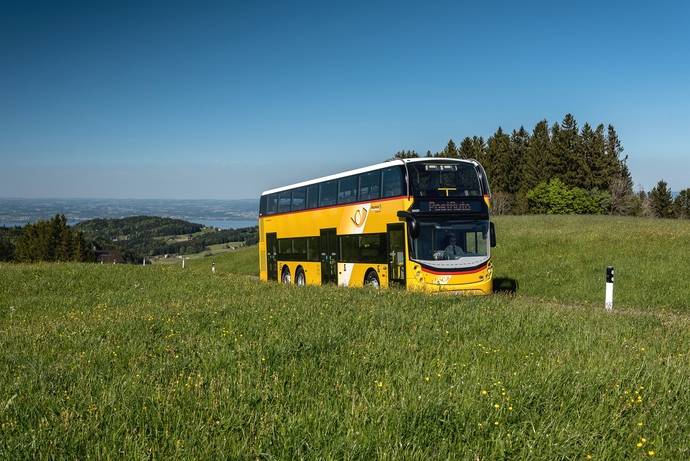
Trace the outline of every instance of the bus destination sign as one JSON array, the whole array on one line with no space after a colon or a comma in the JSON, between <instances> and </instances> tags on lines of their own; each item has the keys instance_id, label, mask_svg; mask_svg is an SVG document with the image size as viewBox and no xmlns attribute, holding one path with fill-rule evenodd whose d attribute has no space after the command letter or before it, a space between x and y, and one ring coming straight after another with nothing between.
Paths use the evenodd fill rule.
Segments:
<instances>
[{"instance_id":1,"label":"bus destination sign","mask_svg":"<svg viewBox=\"0 0 690 461\"><path fill-rule=\"evenodd\" d=\"M478 212L482 212L482 202L477 200L466 200L453 199L449 200L430 200L418 201L415 205L413 211L436 213L455 213Z\"/></svg>"}]
</instances>

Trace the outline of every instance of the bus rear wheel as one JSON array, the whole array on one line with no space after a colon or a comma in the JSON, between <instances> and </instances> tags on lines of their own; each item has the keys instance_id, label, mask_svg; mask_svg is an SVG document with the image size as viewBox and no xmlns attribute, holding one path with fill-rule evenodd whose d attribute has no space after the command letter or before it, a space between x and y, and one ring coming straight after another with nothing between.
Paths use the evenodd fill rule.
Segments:
<instances>
[{"instance_id":1,"label":"bus rear wheel","mask_svg":"<svg viewBox=\"0 0 690 461\"><path fill-rule=\"evenodd\" d=\"M302 268L300 266L296 271L295 280L295 284L298 286L305 286L306 284L306 279L305 274Z\"/></svg>"},{"instance_id":2,"label":"bus rear wheel","mask_svg":"<svg viewBox=\"0 0 690 461\"><path fill-rule=\"evenodd\" d=\"M371 287L376 289L380 289L380 284L378 276L376 271L372 269L367 272L365 276L364 285L366 287Z\"/></svg>"},{"instance_id":3,"label":"bus rear wheel","mask_svg":"<svg viewBox=\"0 0 690 461\"><path fill-rule=\"evenodd\" d=\"M289 268L286 266L284 266L281 276L281 282L284 284L290 284L291 282L291 276Z\"/></svg>"}]
</instances>

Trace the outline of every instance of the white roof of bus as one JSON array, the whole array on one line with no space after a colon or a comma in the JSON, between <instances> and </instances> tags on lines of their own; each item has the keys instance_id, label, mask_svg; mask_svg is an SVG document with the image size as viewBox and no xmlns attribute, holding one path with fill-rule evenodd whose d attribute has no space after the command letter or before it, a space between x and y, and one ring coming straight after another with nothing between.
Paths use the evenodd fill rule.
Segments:
<instances>
[{"instance_id":1,"label":"white roof of bus","mask_svg":"<svg viewBox=\"0 0 690 461\"><path fill-rule=\"evenodd\" d=\"M350 170L340 173L322 177L302 182L265 191L261 195L261 196L314 184L327 181L341 178L356 174L364 173L381 169L397 165L403 165L406 163L413 163L423 161L450 161L470 163L476 164L475 160L470 160L450 158L434 157L430 158L426 157L421 158L397 159L388 161L366 167Z\"/></svg>"}]
</instances>

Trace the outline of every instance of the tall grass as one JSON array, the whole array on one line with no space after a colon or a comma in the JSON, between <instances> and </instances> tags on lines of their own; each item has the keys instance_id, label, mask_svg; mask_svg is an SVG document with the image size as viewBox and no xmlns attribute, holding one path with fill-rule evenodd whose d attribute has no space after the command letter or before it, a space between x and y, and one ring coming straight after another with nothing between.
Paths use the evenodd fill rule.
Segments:
<instances>
[{"instance_id":1,"label":"tall grass","mask_svg":"<svg viewBox=\"0 0 690 461\"><path fill-rule=\"evenodd\" d=\"M494 250L494 262L498 276L506 276L518 279L521 294L560 301L593 303L599 305L603 304L604 273L607 265L616 267L615 302L617 306L651 310L665 308L690 312L690 220L668 220L599 216L509 216L496 219L499 246Z\"/></svg>"},{"instance_id":2,"label":"tall grass","mask_svg":"<svg viewBox=\"0 0 690 461\"><path fill-rule=\"evenodd\" d=\"M653 298L645 309L621 309L607 315L583 286L560 299L557 290L544 293L531 283L542 270L526 264L520 274L522 296L474 298L326 287L295 288L263 283L231 271L252 272L251 248L216 259L217 273L211 274L209 260L196 261L184 270L175 264L150 267L68 264L0 265L0 458L262 458L266 459L333 458L588 459L654 458L683 459L690 457L689 377L690 316L671 301L664 304L675 309L656 309ZM502 250L532 236L512 237L508 219L500 221ZM514 275L517 258L501 262L496 256L499 273ZM557 226L562 220L544 221ZM633 299L627 305L640 307Z\"/></svg>"}]
</instances>

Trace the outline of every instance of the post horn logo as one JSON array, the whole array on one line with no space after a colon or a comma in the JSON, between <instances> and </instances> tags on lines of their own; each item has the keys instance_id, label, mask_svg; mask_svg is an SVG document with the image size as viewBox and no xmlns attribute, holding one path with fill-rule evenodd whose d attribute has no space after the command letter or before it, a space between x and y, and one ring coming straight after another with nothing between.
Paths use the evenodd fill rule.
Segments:
<instances>
[{"instance_id":1,"label":"post horn logo","mask_svg":"<svg viewBox=\"0 0 690 461\"><path fill-rule=\"evenodd\" d=\"M356 210L354 214L351 218L352 222L358 227L359 227L363 226L366 221L366 218L368 214L368 212L366 208L360 208Z\"/></svg>"}]
</instances>

